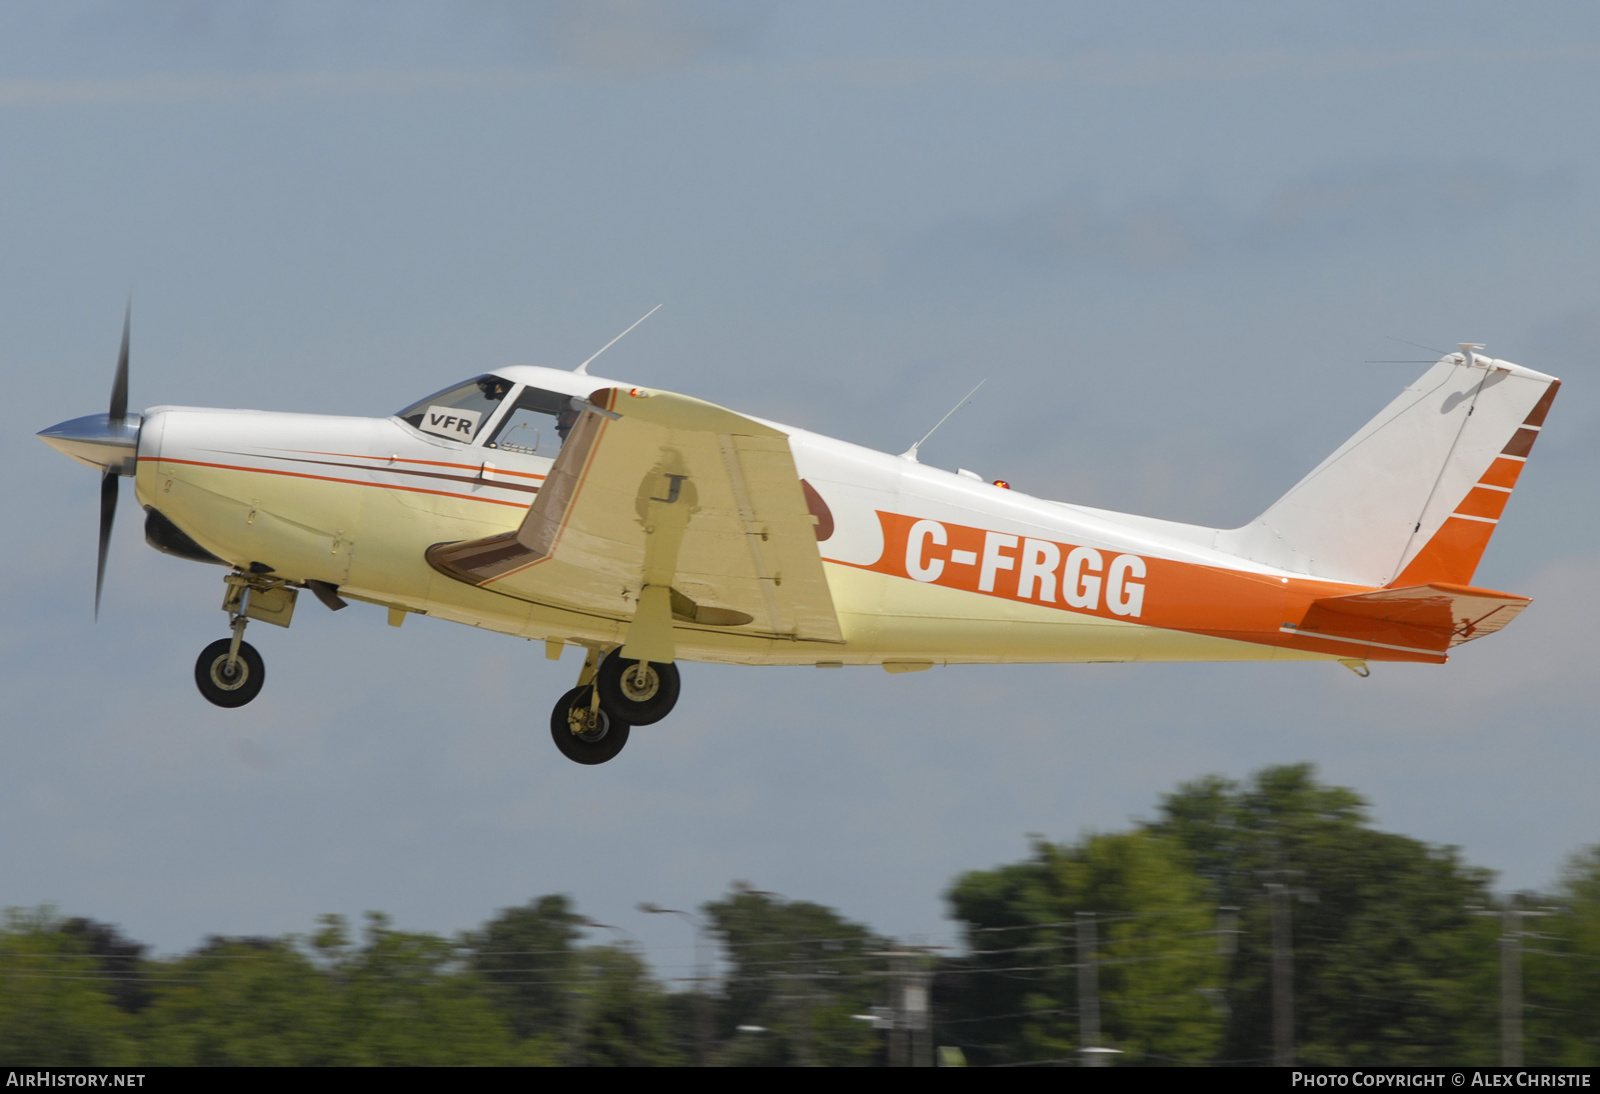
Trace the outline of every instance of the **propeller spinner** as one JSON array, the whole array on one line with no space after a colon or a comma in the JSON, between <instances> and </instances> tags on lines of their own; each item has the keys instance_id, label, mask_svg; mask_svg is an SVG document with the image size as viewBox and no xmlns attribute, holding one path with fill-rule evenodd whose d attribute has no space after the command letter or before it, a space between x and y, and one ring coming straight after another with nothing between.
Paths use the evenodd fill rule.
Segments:
<instances>
[{"instance_id":1,"label":"propeller spinner","mask_svg":"<svg viewBox=\"0 0 1600 1094\"><path fill-rule=\"evenodd\" d=\"M127 414L128 368L131 309L131 302L125 314L120 351L107 414L86 416L60 423L38 433L40 439L73 459L102 471L98 549L95 594L95 612L97 618L119 489L119 477L135 475L141 416Z\"/></svg>"}]
</instances>

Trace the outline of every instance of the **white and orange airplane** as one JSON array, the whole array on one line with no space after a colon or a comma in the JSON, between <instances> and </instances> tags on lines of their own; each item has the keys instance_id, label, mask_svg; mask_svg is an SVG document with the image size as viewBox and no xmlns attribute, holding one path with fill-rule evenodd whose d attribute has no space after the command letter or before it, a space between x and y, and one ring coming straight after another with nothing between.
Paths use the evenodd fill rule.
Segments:
<instances>
[{"instance_id":1,"label":"white and orange airplane","mask_svg":"<svg viewBox=\"0 0 1600 1094\"><path fill-rule=\"evenodd\" d=\"M1444 662L1453 646L1501 629L1530 602L1519 596L1471 586L1472 577L1552 404L1559 380L1463 346L1437 363L1258 518L1234 530L1195 526L1035 498L979 477L860 447L672 393L545 367L512 366L457 384L386 417L352 417L162 406L127 414L127 320L109 413L64 422L39 435L58 450L103 472L97 609L120 476L133 477L149 544L172 555L222 565L231 634L202 651L194 675L204 698L224 708L248 704L264 683L262 658L241 636L249 619L288 627L301 588L335 611L352 599L384 606L394 627L414 612L544 642L550 660L572 645L585 654L576 685L555 703L551 733L563 754L583 764L604 763L622 750L631 728L665 718L679 695L678 661L817 666L876 665L900 674L948 664L1161 661L1328 660L1366 674L1368 661Z\"/></svg>"}]
</instances>

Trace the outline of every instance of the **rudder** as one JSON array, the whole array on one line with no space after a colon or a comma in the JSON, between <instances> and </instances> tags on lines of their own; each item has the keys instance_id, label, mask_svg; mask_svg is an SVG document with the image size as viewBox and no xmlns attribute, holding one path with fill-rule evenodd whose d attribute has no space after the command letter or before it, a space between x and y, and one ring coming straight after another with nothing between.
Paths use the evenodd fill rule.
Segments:
<instances>
[{"instance_id":1,"label":"rudder","mask_svg":"<svg viewBox=\"0 0 1600 1094\"><path fill-rule=\"evenodd\" d=\"M1556 378L1473 352L1476 347L1463 345L1462 352L1445 356L1254 522L1220 534L1218 545L1260 562L1311 575L1375 587L1420 585L1435 582L1468 585L1558 389Z\"/></svg>"}]
</instances>

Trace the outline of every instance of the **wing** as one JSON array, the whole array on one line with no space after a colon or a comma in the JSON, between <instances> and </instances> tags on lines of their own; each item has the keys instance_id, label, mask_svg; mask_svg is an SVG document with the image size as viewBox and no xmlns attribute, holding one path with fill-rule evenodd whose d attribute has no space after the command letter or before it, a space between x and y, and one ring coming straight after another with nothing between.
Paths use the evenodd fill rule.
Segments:
<instances>
[{"instance_id":1,"label":"wing","mask_svg":"<svg viewBox=\"0 0 1600 1094\"><path fill-rule=\"evenodd\" d=\"M671 618L678 622L814 641L842 642L810 515L785 433L712 404L668 392L612 388L596 391L578 419L527 516L516 532L429 548L428 562L450 577L513 597L623 619L633 618L645 588L670 589Z\"/></svg>"}]
</instances>

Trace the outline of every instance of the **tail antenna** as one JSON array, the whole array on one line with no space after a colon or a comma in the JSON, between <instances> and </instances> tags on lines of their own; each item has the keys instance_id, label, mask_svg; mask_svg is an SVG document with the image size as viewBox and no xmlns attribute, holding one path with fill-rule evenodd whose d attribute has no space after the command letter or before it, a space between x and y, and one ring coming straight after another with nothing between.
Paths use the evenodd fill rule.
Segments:
<instances>
[{"instance_id":1,"label":"tail antenna","mask_svg":"<svg viewBox=\"0 0 1600 1094\"><path fill-rule=\"evenodd\" d=\"M926 434L900 456L913 462L918 462L918 450L954 413L971 400L978 390L987 382L987 377L978 383L973 389L935 424Z\"/></svg>"},{"instance_id":2,"label":"tail antenna","mask_svg":"<svg viewBox=\"0 0 1600 1094\"><path fill-rule=\"evenodd\" d=\"M578 366L573 370L576 374L587 375L588 366L596 359L613 345L652 315L664 305L658 304L638 320L614 338L593 355Z\"/></svg>"}]
</instances>

